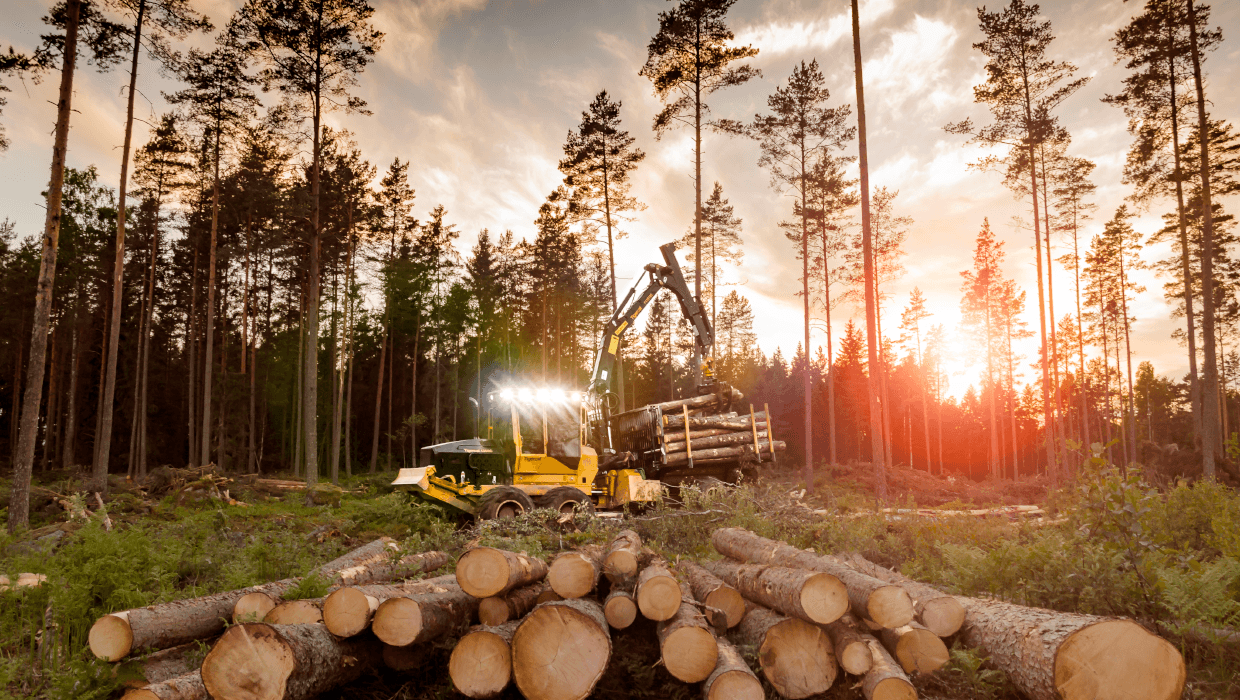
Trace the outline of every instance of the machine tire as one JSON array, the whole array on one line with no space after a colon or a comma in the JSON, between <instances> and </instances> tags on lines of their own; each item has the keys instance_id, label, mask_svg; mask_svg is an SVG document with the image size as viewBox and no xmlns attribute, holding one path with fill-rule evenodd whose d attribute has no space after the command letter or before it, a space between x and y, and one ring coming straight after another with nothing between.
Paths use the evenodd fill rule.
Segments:
<instances>
[{"instance_id":1,"label":"machine tire","mask_svg":"<svg viewBox=\"0 0 1240 700\"><path fill-rule=\"evenodd\" d=\"M537 505L541 508L549 508L564 514L570 514L580 506L589 514L594 514L594 505L591 498L578 489L573 487L562 486L552 489L537 499Z\"/></svg>"},{"instance_id":2,"label":"machine tire","mask_svg":"<svg viewBox=\"0 0 1240 700\"><path fill-rule=\"evenodd\" d=\"M500 486L487 491L481 498L478 517L483 520L488 520L504 518L513 518L533 510L534 504L528 495L521 489L511 486Z\"/></svg>"}]
</instances>

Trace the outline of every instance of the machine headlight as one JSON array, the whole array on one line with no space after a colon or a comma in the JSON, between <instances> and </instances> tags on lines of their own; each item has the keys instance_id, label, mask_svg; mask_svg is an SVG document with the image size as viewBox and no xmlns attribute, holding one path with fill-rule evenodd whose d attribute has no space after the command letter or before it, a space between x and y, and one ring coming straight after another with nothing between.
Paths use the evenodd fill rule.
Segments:
<instances>
[{"instance_id":1,"label":"machine headlight","mask_svg":"<svg viewBox=\"0 0 1240 700\"><path fill-rule=\"evenodd\" d=\"M506 401L510 401L515 397L513 390L508 388L504 388L506 389L501 390L500 395L501 398Z\"/></svg>"}]
</instances>

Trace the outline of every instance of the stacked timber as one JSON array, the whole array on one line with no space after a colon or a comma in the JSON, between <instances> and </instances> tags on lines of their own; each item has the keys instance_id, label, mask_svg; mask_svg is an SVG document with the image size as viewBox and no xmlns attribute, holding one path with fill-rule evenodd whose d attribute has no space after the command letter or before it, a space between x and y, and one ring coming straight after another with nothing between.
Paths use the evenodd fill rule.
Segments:
<instances>
[{"instance_id":1,"label":"stacked timber","mask_svg":"<svg viewBox=\"0 0 1240 700\"><path fill-rule=\"evenodd\" d=\"M664 464L668 466L684 465L705 466L750 462L773 461L775 453L786 450L786 443L773 438L766 411L754 412L752 405L747 413L731 412L707 416L691 416L686 406L676 410L664 409L662 446L665 453Z\"/></svg>"}]
</instances>

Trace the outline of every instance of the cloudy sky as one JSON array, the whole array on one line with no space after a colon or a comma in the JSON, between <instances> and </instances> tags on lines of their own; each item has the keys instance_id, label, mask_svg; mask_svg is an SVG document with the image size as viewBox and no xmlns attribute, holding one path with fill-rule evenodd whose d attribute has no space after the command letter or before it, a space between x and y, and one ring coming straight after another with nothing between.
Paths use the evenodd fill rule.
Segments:
<instances>
[{"instance_id":1,"label":"cloudy sky","mask_svg":"<svg viewBox=\"0 0 1240 700\"><path fill-rule=\"evenodd\" d=\"M665 3L640 0L374 0L376 24L388 37L357 89L374 116L331 115L329 123L352 131L364 154L382 170L395 157L410 160L419 217L443 203L468 248L482 227L532 238L537 207L562 179L556 168L566 133L579 123L581 112L601 88L623 102L622 119L648 157L635 176L634 194L647 205L618 248L618 274L625 277L658 257L657 246L681 235L693 220L692 134L678 130L656 141L650 123L661 105L639 72ZM985 216L1007 245L1006 272L1031 292L1029 327L1038 328L1032 235L1013 226L1012 217L1030 218L1027 207L1002 188L999 176L967 169L983 152L942 131L943 124L969 116L985 123L988 113L973 103L971 87L983 80L983 58L971 45L980 39L974 3L945 0L863 0L861 10L872 185L899 190L896 211L916 220L909 233L905 276L891 287L892 300L886 313L892 330L913 286L923 289L936 322L957 336L961 271L970 265L972 243ZM791 198L771 189L755 143L710 134L704 138L703 175L706 193L717 180L744 222L745 260L733 277L755 308L761 347L790 355L800 338L799 265L777 222L790 216ZM1128 193L1120 178L1129 139L1122 113L1099 99L1119 90L1125 70L1115 64L1109 38L1140 8L1138 2L1053 0L1042 4L1059 37L1050 50L1053 59L1073 61L1091 81L1058 112L1074 137L1071 153L1096 161L1097 216L1088 233L1097 231ZM799 61L817 59L828 81L833 105L855 102L848 8L846 1L739 0L729 16L738 40L761 50L752 62L763 78L712 96L709 104L716 116L750 120ZM13 144L0 158L0 217L8 217L27 235L39 231L51 144L56 79L38 85L14 83L2 121ZM101 74L86 67L77 78L69 166L98 165L104 182L117 184L123 127L122 70ZM1148 288L1135 305L1134 352L1162 373L1181 376L1188 362L1170 335L1173 325L1158 277L1140 271L1133 276ZM1215 2L1213 20L1226 38L1205 65L1213 116L1233 120L1240 116L1240 54L1240 2ZM27 50L36 44L47 0L9 0L0 43ZM144 60L137 114L148 123L168 108L159 93L172 87ZM1055 311L1061 317L1074 304L1068 272L1055 267ZM220 26L240 3L233 0L199 0L196 4ZM977 376L962 363L952 363L954 394ZM1144 234L1155 230L1164 202L1135 223ZM837 337L850 314L862 322L864 314L844 306L834 313ZM1153 246L1142 253L1149 259L1165 257L1167 250ZM147 125L138 123L134 144L145 142ZM824 332L815 330L813 345L825 342ZM966 355L961 340L952 355Z\"/></svg>"}]
</instances>

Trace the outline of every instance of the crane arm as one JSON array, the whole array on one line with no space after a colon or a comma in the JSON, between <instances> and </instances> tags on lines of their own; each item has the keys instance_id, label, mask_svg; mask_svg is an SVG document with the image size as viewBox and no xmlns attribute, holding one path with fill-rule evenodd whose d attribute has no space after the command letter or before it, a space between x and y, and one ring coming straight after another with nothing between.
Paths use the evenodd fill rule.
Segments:
<instances>
[{"instance_id":1,"label":"crane arm","mask_svg":"<svg viewBox=\"0 0 1240 700\"><path fill-rule=\"evenodd\" d=\"M699 353L704 360L704 379L713 380L708 359L714 340L713 330L696 297L691 294L675 255L675 243L660 246L666 265L647 264L605 326L591 377L590 391L600 396L610 393L621 338L662 287L668 289L677 297L683 317L689 320Z\"/></svg>"}]
</instances>

